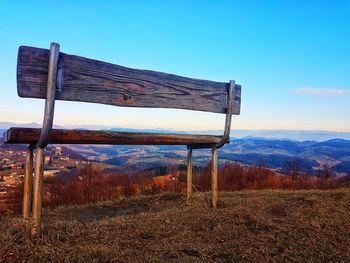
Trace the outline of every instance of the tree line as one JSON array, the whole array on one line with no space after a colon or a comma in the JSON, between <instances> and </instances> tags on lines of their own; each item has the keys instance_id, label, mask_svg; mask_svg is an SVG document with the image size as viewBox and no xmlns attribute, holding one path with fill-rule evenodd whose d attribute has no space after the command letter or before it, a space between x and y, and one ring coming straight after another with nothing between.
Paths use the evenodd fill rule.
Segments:
<instances>
[{"instance_id":1,"label":"tree line","mask_svg":"<svg viewBox=\"0 0 350 263\"><path fill-rule=\"evenodd\" d=\"M135 170L135 168L118 168L99 170L88 164L84 168L62 173L58 176L45 178L43 186L43 205L51 207L70 204L81 204L92 203L124 197L157 194L167 192L186 192L186 165L157 167L143 170ZM350 173L341 177L334 176L326 165L319 170L318 176L310 176L301 170L299 164L292 160L284 165L280 171L273 170L260 163L254 166L245 166L238 163L229 162L220 167L218 171L218 182L220 191L238 191L272 189L287 190L310 189L330 189L344 187L350 187ZM194 167L194 174L193 183L194 191L210 191L211 185L211 173L210 164L206 167ZM21 204L22 186L20 185L17 190L11 192L12 203L8 204L8 210L12 212L20 212Z\"/></svg>"}]
</instances>

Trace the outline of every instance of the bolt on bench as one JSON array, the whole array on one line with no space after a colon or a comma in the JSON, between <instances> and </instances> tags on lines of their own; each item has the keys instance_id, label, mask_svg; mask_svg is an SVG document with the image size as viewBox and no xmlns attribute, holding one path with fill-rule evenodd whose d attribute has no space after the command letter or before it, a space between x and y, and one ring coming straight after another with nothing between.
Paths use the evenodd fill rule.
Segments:
<instances>
[{"instance_id":1,"label":"bolt on bench","mask_svg":"<svg viewBox=\"0 0 350 263\"><path fill-rule=\"evenodd\" d=\"M50 50L24 46L19 47L17 66L17 88L19 97L45 99L45 109L42 129L20 128L11 128L4 133L5 143L20 144L28 144L25 166L23 209L23 215L24 219L30 219L31 207L33 164L33 150L36 150L35 161L32 212L33 225L31 232L33 236L39 235L41 226L42 184L44 165L44 149L49 143L60 144L100 144L123 145L187 145L188 150L187 173L187 201L192 197L192 150L202 148L212 149L212 206L216 208L218 195L217 168L218 149L229 141L232 114L240 114L241 86L232 81L225 83L188 78L154 71L134 69L77 56L61 53L59 44L51 43ZM224 136L150 133L141 133L52 129L53 123L55 100L78 101L129 107L173 108L226 114Z\"/></svg>"}]
</instances>

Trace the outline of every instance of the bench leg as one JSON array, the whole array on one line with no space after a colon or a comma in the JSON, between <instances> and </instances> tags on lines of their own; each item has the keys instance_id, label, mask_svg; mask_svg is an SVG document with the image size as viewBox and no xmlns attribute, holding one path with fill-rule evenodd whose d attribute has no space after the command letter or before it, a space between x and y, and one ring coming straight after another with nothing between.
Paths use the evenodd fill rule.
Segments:
<instances>
[{"instance_id":1,"label":"bench leg","mask_svg":"<svg viewBox=\"0 0 350 263\"><path fill-rule=\"evenodd\" d=\"M192 160L192 148L189 148L188 152L187 167L187 202L189 202L192 197L192 183L193 177Z\"/></svg>"},{"instance_id":2,"label":"bench leg","mask_svg":"<svg viewBox=\"0 0 350 263\"><path fill-rule=\"evenodd\" d=\"M29 146L26 154L25 165L24 185L23 186L23 206L22 210L23 218L25 219L29 219L30 215L31 207L32 187L33 166L33 149Z\"/></svg>"},{"instance_id":3,"label":"bench leg","mask_svg":"<svg viewBox=\"0 0 350 263\"><path fill-rule=\"evenodd\" d=\"M33 237L37 236L40 234L41 224L41 219L42 197L42 181L44 169L44 149L38 147L36 151L35 169L34 178L33 199L33 208L32 213L34 224L31 231Z\"/></svg>"},{"instance_id":4,"label":"bench leg","mask_svg":"<svg viewBox=\"0 0 350 263\"><path fill-rule=\"evenodd\" d=\"M211 183L212 193L212 206L213 208L217 208L218 194L218 175L217 177L218 171L218 150L215 146L214 148L213 146L212 151L211 173L212 177Z\"/></svg>"}]
</instances>

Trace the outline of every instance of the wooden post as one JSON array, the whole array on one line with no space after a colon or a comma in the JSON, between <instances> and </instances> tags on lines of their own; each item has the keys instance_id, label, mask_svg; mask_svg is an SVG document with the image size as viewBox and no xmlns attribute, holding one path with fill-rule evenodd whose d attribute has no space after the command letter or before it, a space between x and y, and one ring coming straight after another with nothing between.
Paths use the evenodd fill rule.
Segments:
<instances>
[{"instance_id":1,"label":"wooden post","mask_svg":"<svg viewBox=\"0 0 350 263\"><path fill-rule=\"evenodd\" d=\"M217 208L218 192L218 180L217 176L218 170L218 150L215 146L213 147L212 148L212 165L211 169L212 177L211 185L212 189L212 206L213 208Z\"/></svg>"},{"instance_id":2,"label":"wooden post","mask_svg":"<svg viewBox=\"0 0 350 263\"><path fill-rule=\"evenodd\" d=\"M189 148L188 151L187 168L187 202L189 202L192 197L192 180L193 176L192 161L192 148Z\"/></svg>"},{"instance_id":3,"label":"wooden post","mask_svg":"<svg viewBox=\"0 0 350 263\"><path fill-rule=\"evenodd\" d=\"M33 199L33 208L32 213L34 224L31 231L33 237L38 236L40 232L41 222L41 218L42 196L42 180L44 169L44 149L42 148L37 148L36 152L35 169L34 178Z\"/></svg>"},{"instance_id":4,"label":"wooden post","mask_svg":"<svg viewBox=\"0 0 350 263\"><path fill-rule=\"evenodd\" d=\"M33 201L33 210L32 212L34 224L32 227L31 232L33 237L40 235L41 223L42 193L42 181L44 170L44 148L48 145L50 132L52 130L54 114L55 98L57 82L58 61L59 57L59 52L60 46L56 43L51 43L50 48L50 54L48 67L47 80L47 87L45 105L43 124L40 134L39 140L37 144L35 168L34 178Z\"/></svg>"},{"instance_id":5,"label":"wooden post","mask_svg":"<svg viewBox=\"0 0 350 263\"><path fill-rule=\"evenodd\" d=\"M29 219L30 215L31 207L32 185L33 167L33 150L31 146L28 146L28 149L26 154L25 167L24 183L23 188L23 206L22 210L23 218L25 219Z\"/></svg>"}]
</instances>

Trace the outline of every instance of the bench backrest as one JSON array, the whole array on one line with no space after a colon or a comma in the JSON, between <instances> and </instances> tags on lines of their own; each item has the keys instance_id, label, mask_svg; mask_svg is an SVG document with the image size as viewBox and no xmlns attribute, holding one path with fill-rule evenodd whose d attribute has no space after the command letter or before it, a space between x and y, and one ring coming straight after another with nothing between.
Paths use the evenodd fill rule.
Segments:
<instances>
[{"instance_id":1,"label":"bench backrest","mask_svg":"<svg viewBox=\"0 0 350 263\"><path fill-rule=\"evenodd\" d=\"M73 55L69 55L61 52L59 56L56 95L56 100L77 101L97 103L120 106L133 107L172 108L204 111L218 113L225 113L228 105L228 91L229 83L217 82L190 78L147 70L134 69ZM17 88L19 97L36 98L46 98L49 57L49 49L21 46L18 53L17 70ZM240 114L241 89L240 85L235 84L233 92L233 114Z\"/></svg>"}]
</instances>

